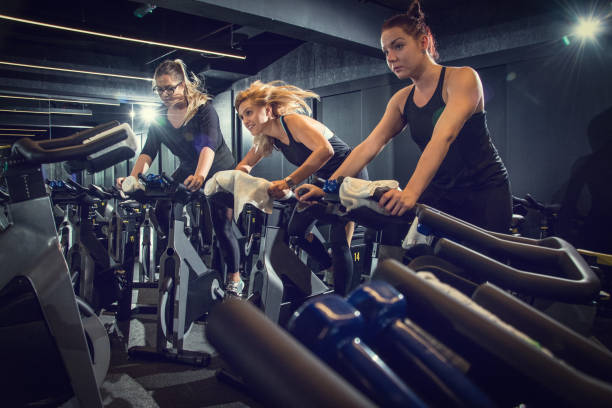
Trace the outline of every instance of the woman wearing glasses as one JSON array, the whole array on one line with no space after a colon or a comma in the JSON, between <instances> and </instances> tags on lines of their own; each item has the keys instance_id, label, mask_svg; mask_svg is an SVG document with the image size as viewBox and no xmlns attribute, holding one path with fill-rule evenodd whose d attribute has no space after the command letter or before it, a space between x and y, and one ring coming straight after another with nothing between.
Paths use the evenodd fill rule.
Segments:
<instances>
[{"instance_id":1,"label":"woman wearing glasses","mask_svg":"<svg viewBox=\"0 0 612 408\"><path fill-rule=\"evenodd\" d=\"M200 189L208 178L218 171L233 169L235 162L231 152L224 141L220 127L217 113L210 102L211 97L197 89L201 81L194 75L189 77L184 63L180 59L163 61L157 68L154 75L154 90L160 97L166 108L161 116L149 128L145 144L131 172L132 177L147 171L163 144L180 159L180 165L172 175L173 179L182 183L193 192ZM232 253L237 249L237 243L226 239L227 233L223 230L228 223L214 216L213 227L218 238L219 245L223 254ZM167 231L169 208L160 201L156 207L156 214L162 228ZM211 202L211 211L222 212L225 219L231 219L231 212L223 208L216 208ZM116 182L120 189L125 178L120 176ZM200 230L204 231L204 226L200 225Z\"/></svg>"},{"instance_id":2,"label":"woman wearing glasses","mask_svg":"<svg viewBox=\"0 0 612 408\"><path fill-rule=\"evenodd\" d=\"M145 173L158 153L162 144L166 145L172 153L180 159L180 164L171 177L177 181L183 182L190 190L195 191L202 187L207 179L218 171L234 168L234 159L222 136L218 116L210 101L210 96L198 90L199 80L196 76L189 77L184 63L180 59L163 61L157 68L154 75L155 85L153 89L160 97L166 108L161 116L150 126L145 144L130 174L136 177L141 173ZM124 177L119 177L116 184L121 187Z\"/></svg>"}]
</instances>

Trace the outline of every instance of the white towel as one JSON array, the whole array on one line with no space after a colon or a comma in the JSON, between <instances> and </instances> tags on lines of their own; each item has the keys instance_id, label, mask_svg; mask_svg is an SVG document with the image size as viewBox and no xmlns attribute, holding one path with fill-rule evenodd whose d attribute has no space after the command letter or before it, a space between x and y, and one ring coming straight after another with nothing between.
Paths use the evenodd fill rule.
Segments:
<instances>
[{"instance_id":1,"label":"white towel","mask_svg":"<svg viewBox=\"0 0 612 408\"><path fill-rule=\"evenodd\" d=\"M272 214L273 204L273 200L268 194L268 189L272 182L262 178L255 177L238 170L227 170L215 173L207 182L204 189L205 196L210 196L217 192L222 191L233 194L234 200L234 218L236 221L245 204L251 204L262 211L268 214Z\"/></svg>"},{"instance_id":2,"label":"white towel","mask_svg":"<svg viewBox=\"0 0 612 408\"><path fill-rule=\"evenodd\" d=\"M391 189L399 189L399 183L394 180L385 180L371 181L349 177L345 177L342 183L339 192L341 203L349 211L355 208L362 207L367 207L383 215L390 215L385 209L378 206L378 202L370 199L373 195L376 189L382 187L387 187Z\"/></svg>"},{"instance_id":3,"label":"white towel","mask_svg":"<svg viewBox=\"0 0 612 408\"><path fill-rule=\"evenodd\" d=\"M145 188L143 184L136 177L132 176L127 176L123 181L121 185L121 187L124 193L131 193L137 190L141 190L145 191Z\"/></svg>"}]
</instances>

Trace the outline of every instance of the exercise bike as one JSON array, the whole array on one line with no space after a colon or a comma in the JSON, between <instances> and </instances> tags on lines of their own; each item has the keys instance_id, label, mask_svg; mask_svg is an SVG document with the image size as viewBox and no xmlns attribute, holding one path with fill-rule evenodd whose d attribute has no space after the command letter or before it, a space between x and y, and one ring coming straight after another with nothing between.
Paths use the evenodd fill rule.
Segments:
<instances>
[{"instance_id":1,"label":"exercise bike","mask_svg":"<svg viewBox=\"0 0 612 408\"><path fill-rule=\"evenodd\" d=\"M111 122L64 138L40 141L23 138L12 146L11 154L6 161L6 179L10 198L0 206L5 220L0 231L0 262L3 266L0 276L0 337L4 340L0 357L4 371L11 374L3 380L3 401L13 406L33 404L59 405L69 399L75 406L90 407L103 407L99 390L109 365L110 347L105 328L92 310L75 297L67 265L60 248L50 200L47 194L41 168L41 164L72 160L88 163L88 168L101 170L133 156L136 145L135 137L128 125Z\"/></svg>"},{"instance_id":2,"label":"exercise bike","mask_svg":"<svg viewBox=\"0 0 612 408\"><path fill-rule=\"evenodd\" d=\"M137 346L130 348L129 353L131 357L145 357L156 356L175 361L194 365L205 366L209 364L211 357L208 352L188 350L184 348L184 339L194 322L208 312L214 304L222 300L225 294L222 288L224 280L220 271L208 268L192 244L191 236L199 226L194 225L188 226L188 218L185 208L191 201L204 199L200 192L189 192L186 187L165 175L154 178L146 178L141 176L138 182L142 187L130 192L130 197L142 203L165 201L170 202L170 213L167 248L161 254L158 287L158 299L156 317L156 334L155 347Z\"/></svg>"}]
</instances>

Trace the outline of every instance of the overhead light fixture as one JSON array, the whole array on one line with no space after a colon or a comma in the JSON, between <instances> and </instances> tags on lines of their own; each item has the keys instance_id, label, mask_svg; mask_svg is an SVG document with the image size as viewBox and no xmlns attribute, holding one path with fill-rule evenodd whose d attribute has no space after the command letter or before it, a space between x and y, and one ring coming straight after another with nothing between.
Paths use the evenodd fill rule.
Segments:
<instances>
[{"instance_id":1,"label":"overhead light fixture","mask_svg":"<svg viewBox=\"0 0 612 408\"><path fill-rule=\"evenodd\" d=\"M107 105L109 106L120 106L120 103L102 102L93 101L79 100L70 100L51 98L28 97L24 96L0 95L0 98L14 99L27 100L53 101L70 103L87 104Z\"/></svg>"},{"instance_id":2,"label":"overhead light fixture","mask_svg":"<svg viewBox=\"0 0 612 408\"><path fill-rule=\"evenodd\" d=\"M14 17L0 14L0 19L10 20L11 21L35 25L50 28L62 30L84 34L119 40L169 48L173 48L193 52L210 54L244 60L247 56L225 53L215 51L199 49L177 45L133 38L115 35L96 32L52 24Z\"/></svg>"},{"instance_id":3,"label":"overhead light fixture","mask_svg":"<svg viewBox=\"0 0 612 408\"><path fill-rule=\"evenodd\" d=\"M134 102L128 102L136 105L147 106L154 106L156 107L160 105L162 103L160 102L152 102L140 101L136 101Z\"/></svg>"},{"instance_id":4,"label":"overhead light fixture","mask_svg":"<svg viewBox=\"0 0 612 408\"><path fill-rule=\"evenodd\" d=\"M599 20L592 18L580 18L574 32L576 35L584 40L587 39L594 39L596 35L600 30L601 26L601 22Z\"/></svg>"},{"instance_id":5,"label":"overhead light fixture","mask_svg":"<svg viewBox=\"0 0 612 408\"><path fill-rule=\"evenodd\" d=\"M12 129L0 128L0 131L8 131L29 132L47 132L47 129Z\"/></svg>"},{"instance_id":6,"label":"overhead light fixture","mask_svg":"<svg viewBox=\"0 0 612 408\"><path fill-rule=\"evenodd\" d=\"M154 121L158 115L158 114L157 110L149 106L143 106L140 111L140 116L146 123L150 123Z\"/></svg>"},{"instance_id":7,"label":"overhead light fixture","mask_svg":"<svg viewBox=\"0 0 612 408\"><path fill-rule=\"evenodd\" d=\"M33 137L38 136L40 135L28 134L10 134L0 133L0 136L4 136L19 137Z\"/></svg>"},{"instance_id":8,"label":"overhead light fixture","mask_svg":"<svg viewBox=\"0 0 612 408\"><path fill-rule=\"evenodd\" d=\"M152 78L139 77L133 76L124 75L108 73L104 73L92 71L76 70L68 68L63 68L44 66L11 62L5 61L0 61L0 65L4 65L15 66L38 69L67 72L104 76L127 79L132 79L148 81L152 81Z\"/></svg>"},{"instance_id":9,"label":"overhead light fixture","mask_svg":"<svg viewBox=\"0 0 612 408\"><path fill-rule=\"evenodd\" d=\"M134 10L133 14L138 18L142 18L146 15L153 12L157 7L158 6L147 3L140 7L135 10Z\"/></svg>"},{"instance_id":10,"label":"overhead light fixture","mask_svg":"<svg viewBox=\"0 0 612 408\"><path fill-rule=\"evenodd\" d=\"M88 116L92 116L92 112L80 112L58 111L48 111L24 110L20 110L14 109L16 110L8 109L0 109L0 112L17 113L23 113L42 114L46 114L46 115L50 114L73 115Z\"/></svg>"}]
</instances>

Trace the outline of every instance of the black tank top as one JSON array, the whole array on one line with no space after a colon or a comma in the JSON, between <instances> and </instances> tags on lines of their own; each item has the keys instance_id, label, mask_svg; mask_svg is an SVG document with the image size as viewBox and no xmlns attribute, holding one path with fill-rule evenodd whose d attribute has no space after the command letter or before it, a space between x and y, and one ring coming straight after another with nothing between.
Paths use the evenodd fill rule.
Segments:
<instances>
[{"instance_id":1,"label":"black tank top","mask_svg":"<svg viewBox=\"0 0 612 408\"><path fill-rule=\"evenodd\" d=\"M508 175L505 167L496 149L492 143L487 125L485 111L476 113L469 118L450 147L448 152L431 182L432 186L447 190L475 190L498 186L508 180ZM426 105L420 108L414 103L414 86L409 94L404 107L404 120L409 125L411 136L422 152L431 139L435 125L445 107L442 95L442 91L446 67L442 67L436 90Z\"/></svg>"},{"instance_id":2,"label":"black tank top","mask_svg":"<svg viewBox=\"0 0 612 408\"><path fill-rule=\"evenodd\" d=\"M301 166L312 153L310 149L303 144L296 141L295 140L286 124L283 116L281 116L280 121L283 128L288 136L289 142L287 146L278 139L274 139L274 146L279 149L286 159L295 166ZM351 149L344 141L334 135L328 139L334 151L334 155L326 162L324 166L315 172L314 175L321 178L328 179L341 164L350 153Z\"/></svg>"}]
</instances>

